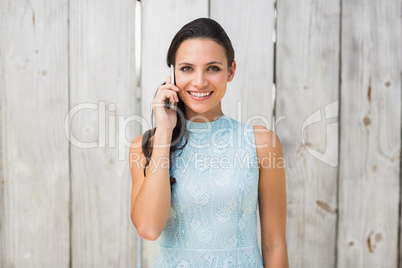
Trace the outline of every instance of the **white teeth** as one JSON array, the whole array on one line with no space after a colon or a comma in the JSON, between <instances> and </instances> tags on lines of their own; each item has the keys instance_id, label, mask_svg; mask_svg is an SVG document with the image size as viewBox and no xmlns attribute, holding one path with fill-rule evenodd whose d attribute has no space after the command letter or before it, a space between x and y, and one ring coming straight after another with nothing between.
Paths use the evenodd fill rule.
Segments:
<instances>
[{"instance_id":1,"label":"white teeth","mask_svg":"<svg viewBox=\"0 0 402 268\"><path fill-rule=\"evenodd\" d=\"M188 92L192 95L198 97L204 97L209 95L213 92L203 93Z\"/></svg>"}]
</instances>

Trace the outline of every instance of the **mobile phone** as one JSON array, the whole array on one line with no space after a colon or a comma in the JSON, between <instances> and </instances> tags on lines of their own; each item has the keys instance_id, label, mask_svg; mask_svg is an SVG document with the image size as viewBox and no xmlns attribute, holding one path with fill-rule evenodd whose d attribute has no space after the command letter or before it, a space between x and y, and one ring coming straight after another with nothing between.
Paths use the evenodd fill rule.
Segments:
<instances>
[{"instance_id":1,"label":"mobile phone","mask_svg":"<svg viewBox=\"0 0 402 268\"><path fill-rule=\"evenodd\" d=\"M165 103L165 107L171 110L175 110L175 103L171 103L170 100L171 99L166 99ZM171 75L171 83L175 85L176 85L175 82L175 77L174 66L172 65L170 65Z\"/></svg>"},{"instance_id":2,"label":"mobile phone","mask_svg":"<svg viewBox=\"0 0 402 268\"><path fill-rule=\"evenodd\" d=\"M175 75L174 66L172 65L170 65L171 73L171 83L175 85L176 85L175 80Z\"/></svg>"}]
</instances>

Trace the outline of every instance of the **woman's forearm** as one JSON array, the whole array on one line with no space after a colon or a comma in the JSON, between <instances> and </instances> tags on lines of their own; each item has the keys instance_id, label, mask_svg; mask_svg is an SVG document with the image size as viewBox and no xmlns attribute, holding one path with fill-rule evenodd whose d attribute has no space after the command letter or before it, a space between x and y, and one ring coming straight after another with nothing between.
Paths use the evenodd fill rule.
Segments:
<instances>
[{"instance_id":1,"label":"woman's forearm","mask_svg":"<svg viewBox=\"0 0 402 268\"><path fill-rule=\"evenodd\" d=\"M287 250L287 246L285 245L283 246L278 246L272 249L265 248L264 247L262 252L263 256L264 267L267 268L289 268L288 257Z\"/></svg>"},{"instance_id":2,"label":"woman's forearm","mask_svg":"<svg viewBox=\"0 0 402 268\"><path fill-rule=\"evenodd\" d=\"M170 211L171 201L171 192L169 174L169 160L170 144L172 135L171 132L157 129L154 136L154 146L150 162L147 171L145 179L143 184L134 203L134 213L132 216L138 227L138 233L144 238L150 240L156 240L166 225Z\"/></svg>"}]
</instances>

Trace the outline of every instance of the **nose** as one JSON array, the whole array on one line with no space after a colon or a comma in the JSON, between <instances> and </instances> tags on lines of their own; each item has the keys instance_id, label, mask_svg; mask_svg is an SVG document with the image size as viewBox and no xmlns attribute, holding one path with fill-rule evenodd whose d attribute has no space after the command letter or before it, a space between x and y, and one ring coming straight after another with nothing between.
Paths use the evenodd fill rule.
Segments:
<instances>
[{"instance_id":1,"label":"nose","mask_svg":"<svg viewBox=\"0 0 402 268\"><path fill-rule=\"evenodd\" d=\"M198 71L195 75L192 81L193 86L198 88L201 89L207 86L208 82L203 71Z\"/></svg>"}]
</instances>

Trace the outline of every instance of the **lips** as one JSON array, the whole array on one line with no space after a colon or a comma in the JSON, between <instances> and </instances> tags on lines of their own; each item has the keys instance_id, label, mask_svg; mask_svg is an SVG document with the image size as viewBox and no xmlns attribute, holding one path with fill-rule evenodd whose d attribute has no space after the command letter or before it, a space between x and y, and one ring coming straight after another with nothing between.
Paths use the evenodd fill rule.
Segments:
<instances>
[{"instance_id":1,"label":"lips","mask_svg":"<svg viewBox=\"0 0 402 268\"><path fill-rule=\"evenodd\" d=\"M211 91L189 91L187 92L200 93L204 93L213 92Z\"/></svg>"},{"instance_id":2,"label":"lips","mask_svg":"<svg viewBox=\"0 0 402 268\"><path fill-rule=\"evenodd\" d=\"M203 100L208 98L213 95L214 91L189 91L188 93L192 99L199 100ZM201 97L198 97L191 94L190 92L202 93L206 93L211 92L209 95Z\"/></svg>"}]
</instances>

